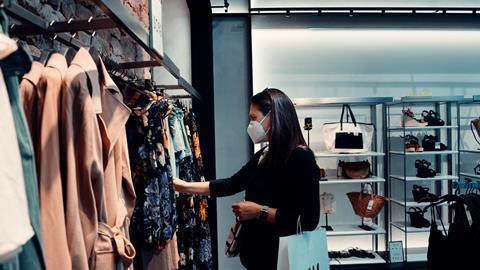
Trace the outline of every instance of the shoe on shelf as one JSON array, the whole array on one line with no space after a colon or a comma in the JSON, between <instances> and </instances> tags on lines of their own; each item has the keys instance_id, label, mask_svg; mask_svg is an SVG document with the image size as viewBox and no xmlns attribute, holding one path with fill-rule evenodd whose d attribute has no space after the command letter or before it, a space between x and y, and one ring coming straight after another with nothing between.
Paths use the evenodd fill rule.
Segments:
<instances>
[{"instance_id":1,"label":"shoe on shelf","mask_svg":"<svg viewBox=\"0 0 480 270\"><path fill-rule=\"evenodd\" d=\"M427 228L430 226L430 222L424 217L425 211L418 207L410 207L408 212L407 210L408 215L409 213L410 219L410 224L412 227L419 228Z\"/></svg>"},{"instance_id":2,"label":"shoe on shelf","mask_svg":"<svg viewBox=\"0 0 480 270\"><path fill-rule=\"evenodd\" d=\"M423 127L428 125L428 123L423 120L419 120L415 118L413 112L409 109L405 110L402 110L403 114L401 123L403 127Z\"/></svg>"},{"instance_id":3,"label":"shoe on shelf","mask_svg":"<svg viewBox=\"0 0 480 270\"><path fill-rule=\"evenodd\" d=\"M480 160L476 162L478 163L477 164L474 168L474 172L476 175L480 175Z\"/></svg>"},{"instance_id":4,"label":"shoe on shelf","mask_svg":"<svg viewBox=\"0 0 480 270\"><path fill-rule=\"evenodd\" d=\"M440 142L439 141L438 137L434 135L425 135L422 141L422 145L425 151L444 151L448 149L448 147L444 144Z\"/></svg>"},{"instance_id":5,"label":"shoe on shelf","mask_svg":"<svg viewBox=\"0 0 480 270\"><path fill-rule=\"evenodd\" d=\"M412 193L414 201L416 202L435 201L439 197L434 194L430 193L429 194L429 189L428 187L424 187L414 184L416 185L413 185Z\"/></svg>"},{"instance_id":6,"label":"shoe on shelf","mask_svg":"<svg viewBox=\"0 0 480 270\"><path fill-rule=\"evenodd\" d=\"M430 168L431 164L431 163L425 160L416 160L415 163L415 168L417 169L417 173L416 176L420 178L430 178L436 176L436 171Z\"/></svg>"},{"instance_id":7,"label":"shoe on shelf","mask_svg":"<svg viewBox=\"0 0 480 270\"><path fill-rule=\"evenodd\" d=\"M423 116L424 121L428 123L428 126L443 126L445 125L445 121L441 119L440 118L437 112L436 112L432 110L428 111L424 110L422 113L422 118Z\"/></svg>"},{"instance_id":8,"label":"shoe on shelf","mask_svg":"<svg viewBox=\"0 0 480 270\"><path fill-rule=\"evenodd\" d=\"M405 151L408 152L423 152L424 150L424 149L419 143L419 142L418 138L412 135L406 135L405 138Z\"/></svg>"},{"instance_id":9,"label":"shoe on shelf","mask_svg":"<svg viewBox=\"0 0 480 270\"><path fill-rule=\"evenodd\" d=\"M351 248L347 250L353 257L362 258L368 258L372 259L376 257L375 256L373 253L369 252L366 251L358 248Z\"/></svg>"},{"instance_id":10,"label":"shoe on shelf","mask_svg":"<svg viewBox=\"0 0 480 270\"><path fill-rule=\"evenodd\" d=\"M329 251L328 254L329 258L334 259L345 258L349 258L353 256L347 251Z\"/></svg>"}]
</instances>

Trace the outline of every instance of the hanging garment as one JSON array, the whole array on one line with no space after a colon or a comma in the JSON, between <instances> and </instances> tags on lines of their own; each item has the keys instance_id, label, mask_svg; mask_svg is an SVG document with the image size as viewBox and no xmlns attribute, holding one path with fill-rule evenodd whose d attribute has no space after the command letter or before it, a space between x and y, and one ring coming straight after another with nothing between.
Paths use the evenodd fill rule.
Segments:
<instances>
[{"instance_id":1,"label":"hanging garment","mask_svg":"<svg viewBox=\"0 0 480 270\"><path fill-rule=\"evenodd\" d=\"M186 194L179 194L177 198L177 207L179 214L179 225L177 235L177 239L180 256L180 269L213 269L210 233L207 215L207 211L208 205L206 197ZM203 165L198 137L198 131L195 120L185 116L183 109L176 105L172 113L169 118L170 129L172 134L174 150L176 155L179 178L188 182L195 182L204 181L203 170ZM191 127L185 123L190 123ZM187 135L184 138L183 134ZM192 154L195 154L195 158Z\"/></svg>"},{"instance_id":2,"label":"hanging garment","mask_svg":"<svg viewBox=\"0 0 480 270\"><path fill-rule=\"evenodd\" d=\"M123 102L123 97L119 89L110 77L102 61L100 59L100 82L102 105L102 111L99 123L102 136L103 150L104 180L104 203L100 216L105 219L100 219L98 235L95 244L95 254L93 260L94 269L104 270L131 269L132 263L136 253L135 249L129 239L128 229L135 202L135 193L131 176L128 149L125 126L131 111Z\"/></svg>"},{"instance_id":3,"label":"hanging garment","mask_svg":"<svg viewBox=\"0 0 480 270\"><path fill-rule=\"evenodd\" d=\"M152 250L147 250L143 249L140 254L142 261L142 265L140 268L136 268L136 270L140 269L147 270L155 270L159 269L166 270L176 270L179 268L178 265L179 259L176 241L177 241L175 233L172 239L173 240L169 240L165 248L160 251Z\"/></svg>"},{"instance_id":4,"label":"hanging garment","mask_svg":"<svg viewBox=\"0 0 480 270\"><path fill-rule=\"evenodd\" d=\"M194 247L197 251L196 255L199 269L213 269L211 242L210 228L208 217L208 196L194 196L195 206L195 210L197 222L195 237L200 239L194 243L197 245ZM200 145L199 132L195 113L191 112L186 115L186 119L185 121L187 129L187 133L193 153L194 167L197 182L204 182L205 180L202 153Z\"/></svg>"},{"instance_id":5,"label":"hanging garment","mask_svg":"<svg viewBox=\"0 0 480 270\"><path fill-rule=\"evenodd\" d=\"M26 121L20 101L18 77L22 76L31 68L31 58L21 47L16 52L1 61L0 63L7 88L16 131L18 144L22 160L23 177L27 196L30 222L35 234L22 248L22 251L11 262L0 265L0 269L45 269L44 260L44 253L41 232L39 213L38 187L33 149L30 135ZM2 24L4 33L8 24L3 19ZM4 15L3 11L0 11L1 15Z\"/></svg>"},{"instance_id":6,"label":"hanging garment","mask_svg":"<svg viewBox=\"0 0 480 270\"><path fill-rule=\"evenodd\" d=\"M166 139L164 139L166 148L167 148L170 158L169 157L172 172L172 176L177 177L178 179L178 174L177 170L176 159L174 155L175 151L174 150L170 128L170 126L168 122L168 118L165 118L164 121L163 125L165 129L165 131Z\"/></svg>"},{"instance_id":7,"label":"hanging garment","mask_svg":"<svg viewBox=\"0 0 480 270\"><path fill-rule=\"evenodd\" d=\"M20 83L20 96L28 125L30 132L32 141L34 148L38 147L38 141L40 118L40 105L38 102L38 91L37 84L44 68L44 65L38 62L34 61L30 70L27 74L24 75Z\"/></svg>"},{"instance_id":8,"label":"hanging garment","mask_svg":"<svg viewBox=\"0 0 480 270\"><path fill-rule=\"evenodd\" d=\"M177 106L174 106L173 110L170 114L168 119L169 119L170 130L171 134L173 147L175 152L175 158L177 162L177 173L179 166L179 161L183 160L183 159L192 155L190 146L185 127L184 120L184 113L182 109Z\"/></svg>"},{"instance_id":9,"label":"hanging garment","mask_svg":"<svg viewBox=\"0 0 480 270\"><path fill-rule=\"evenodd\" d=\"M0 71L0 131L0 148L4 154L0 155L0 213L4 216L0 220L0 264L10 259L19 253L22 247L34 234L30 221L28 211L27 197L25 189L20 152L17 140L15 125L11 109L8 95L2 73Z\"/></svg>"},{"instance_id":10,"label":"hanging garment","mask_svg":"<svg viewBox=\"0 0 480 270\"><path fill-rule=\"evenodd\" d=\"M37 159L37 170L39 178L40 212L41 216L42 232L45 249L45 262L48 270L66 270L71 269L71 260L68 250L65 220L60 158L60 107L63 78L68 67L65 57L60 54L56 53L52 54L46 66L41 73L37 86L38 93L37 100L38 109L36 117L39 119L38 130L31 130L33 137L39 139L34 146ZM33 80L23 79L21 86L21 92L26 93L36 88L31 84ZM32 70L27 77L33 78L36 77L35 70ZM24 109L28 103L24 101ZM36 70L42 70L40 67Z\"/></svg>"},{"instance_id":11,"label":"hanging garment","mask_svg":"<svg viewBox=\"0 0 480 270\"><path fill-rule=\"evenodd\" d=\"M62 154L61 159L64 179L66 224L68 246L72 261L72 268L78 270L89 269L89 264L94 252L94 247L98 231L98 220L106 220L106 217L100 216L103 205L103 191L104 183L102 138L99 127L101 108L99 77L96 65L86 49L81 48L72 61L65 75L64 82L64 89L62 95L62 129L61 136Z\"/></svg>"},{"instance_id":12,"label":"hanging garment","mask_svg":"<svg viewBox=\"0 0 480 270\"><path fill-rule=\"evenodd\" d=\"M163 144L164 136L163 120L167 114L169 103L162 101L150 103L145 115L132 115L129 120L127 127L128 141L133 180L137 197L130 230L132 239L136 247L148 250L154 250L159 251L165 248L168 242L173 237L177 223L177 216L175 203L174 190L168 154Z\"/></svg>"}]
</instances>

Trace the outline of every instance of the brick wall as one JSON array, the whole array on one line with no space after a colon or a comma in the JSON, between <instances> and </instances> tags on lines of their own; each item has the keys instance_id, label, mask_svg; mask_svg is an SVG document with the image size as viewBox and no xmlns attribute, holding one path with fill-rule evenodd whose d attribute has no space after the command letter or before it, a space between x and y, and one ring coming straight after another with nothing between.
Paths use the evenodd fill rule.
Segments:
<instances>
[{"instance_id":1,"label":"brick wall","mask_svg":"<svg viewBox=\"0 0 480 270\"><path fill-rule=\"evenodd\" d=\"M54 20L59 21L65 21L71 18L78 19L87 19L92 16L98 17L103 15L102 11L91 1L87 0L14 0L19 4L50 22ZM140 61L148 58L144 50L118 29L106 29L97 31L96 35L92 40L91 36L83 32L78 32L76 38L83 42L87 46L92 41L94 46L101 52L117 62L130 61ZM53 41L51 38L42 36L32 36L21 39L27 44L31 51L32 55L39 56L44 49L60 49L64 46L57 41ZM122 0L123 4L148 28L148 0ZM143 70L135 70L138 76L151 77L147 69Z\"/></svg>"}]
</instances>

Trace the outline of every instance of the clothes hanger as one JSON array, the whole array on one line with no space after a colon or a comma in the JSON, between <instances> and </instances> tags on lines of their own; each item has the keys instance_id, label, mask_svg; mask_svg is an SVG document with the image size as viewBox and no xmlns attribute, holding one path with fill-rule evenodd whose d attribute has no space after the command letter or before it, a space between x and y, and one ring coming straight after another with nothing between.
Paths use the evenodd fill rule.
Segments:
<instances>
[{"instance_id":1,"label":"clothes hanger","mask_svg":"<svg viewBox=\"0 0 480 270\"><path fill-rule=\"evenodd\" d=\"M77 52L74 48L70 47L66 47L68 48L62 53L66 60L68 64L69 65L70 65L72 61L77 53ZM77 33L73 33L70 38L70 43L75 38Z\"/></svg>"}]
</instances>

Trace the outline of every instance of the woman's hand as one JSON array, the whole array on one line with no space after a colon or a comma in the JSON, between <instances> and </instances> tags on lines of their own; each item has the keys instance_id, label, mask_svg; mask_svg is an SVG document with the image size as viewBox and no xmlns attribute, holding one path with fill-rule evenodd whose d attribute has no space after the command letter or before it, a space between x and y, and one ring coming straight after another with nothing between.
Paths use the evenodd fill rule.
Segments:
<instances>
[{"instance_id":1,"label":"woman's hand","mask_svg":"<svg viewBox=\"0 0 480 270\"><path fill-rule=\"evenodd\" d=\"M177 191L181 193L185 193L187 188L188 182L185 181L177 178L175 177L173 177L173 183L176 191Z\"/></svg>"},{"instance_id":2,"label":"woman's hand","mask_svg":"<svg viewBox=\"0 0 480 270\"><path fill-rule=\"evenodd\" d=\"M210 194L209 182L187 182L183 180L173 177L173 183L176 191L182 193L198 195L204 195L209 196Z\"/></svg>"},{"instance_id":3,"label":"woman's hand","mask_svg":"<svg viewBox=\"0 0 480 270\"><path fill-rule=\"evenodd\" d=\"M260 213L261 207L260 205L253 202L247 201L243 201L232 205L232 209L234 213L239 219L241 221L245 221L249 220L256 219L258 218Z\"/></svg>"}]
</instances>

